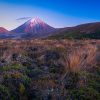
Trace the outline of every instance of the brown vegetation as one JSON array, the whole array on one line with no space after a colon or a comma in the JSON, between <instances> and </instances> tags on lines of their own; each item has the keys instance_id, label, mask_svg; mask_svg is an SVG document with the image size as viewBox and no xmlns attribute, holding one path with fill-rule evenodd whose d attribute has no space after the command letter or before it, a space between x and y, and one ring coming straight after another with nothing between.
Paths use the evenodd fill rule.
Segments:
<instances>
[{"instance_id":1,"label":"brown vegetation","mask_svg":"<svg viewBox=\"0 0 100 100\"><path fill-rule=\"evenodd\" d=\"M9 99L16 100L23 100L21 99L32 100L44 100L67 100L75 99L78 100L80 97L80 100L91 100L91 99L95 100L99 100L100 98L100 84L99 86L100 80L100 41L94 40L0 40L0 99L9 100Z\"/></svg>"}]
</instances>

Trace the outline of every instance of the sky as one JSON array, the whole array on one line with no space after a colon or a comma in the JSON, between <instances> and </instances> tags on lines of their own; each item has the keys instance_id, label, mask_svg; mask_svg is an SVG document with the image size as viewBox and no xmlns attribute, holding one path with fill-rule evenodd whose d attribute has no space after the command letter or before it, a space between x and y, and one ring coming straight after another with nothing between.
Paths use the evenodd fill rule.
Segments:
<instances>
[{"instance_id":1,"label":"sky","mask_svg":"<svg viewBox=\"0 0 100 100\"><path fill-rule=\"evenodd\" d=\"M3 27L9 30L11 30L19 26L31 18L39 17L41 19L50 25L56 28L59 28L73 26L80 24L93 22L97 22L100 21L100 0L0 0L0 27Z\"/></svg>"}]
</instances>

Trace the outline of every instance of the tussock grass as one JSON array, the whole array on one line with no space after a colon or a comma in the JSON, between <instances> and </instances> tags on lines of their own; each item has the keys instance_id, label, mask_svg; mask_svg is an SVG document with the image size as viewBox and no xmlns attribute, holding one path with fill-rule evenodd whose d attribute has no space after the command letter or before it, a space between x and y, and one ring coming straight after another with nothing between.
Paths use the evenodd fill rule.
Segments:
<instances>
[{"instance_id":1,"label":"tussock grass","mask_svg":"<svg viewBox=\"0 0 100 100\"><path fill-rule=\"evenodd\" d=\"M66 53L66 54L63 55L64 59L63 57L64 61L63 63L64 65L66 70L73 72L77 72L81 70L85 70L90 67L94 66L96 64L95 60L97 49L97 47L89 44L90 45L83 46L85 47L72 48L72 50L71 51Z\"/></svg>"}]
</instances>

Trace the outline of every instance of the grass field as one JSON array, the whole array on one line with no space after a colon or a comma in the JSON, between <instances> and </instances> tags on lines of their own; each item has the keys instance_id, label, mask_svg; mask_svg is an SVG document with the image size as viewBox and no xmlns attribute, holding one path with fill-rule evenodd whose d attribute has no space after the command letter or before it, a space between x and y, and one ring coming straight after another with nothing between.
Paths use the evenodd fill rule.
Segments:
<instances>
[{"instance_id":1,"label":"grass field","mask_svg":"<svg viewBox=\"0 0 100 100\"><path fill-rule=\"evenodd\" d=\"M67 39L61 40L47 40L49 39L44 40L40 40L36 39L37 40L0 40L0 100L100 100L100 40L65 40Z\"/></svg>"}]
</instances>

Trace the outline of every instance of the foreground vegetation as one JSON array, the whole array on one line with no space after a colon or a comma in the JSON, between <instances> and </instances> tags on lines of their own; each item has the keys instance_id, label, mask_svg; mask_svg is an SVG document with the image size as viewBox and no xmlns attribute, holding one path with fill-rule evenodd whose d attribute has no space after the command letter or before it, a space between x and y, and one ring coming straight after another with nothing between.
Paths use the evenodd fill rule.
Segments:
<instances>
[{"instance_id":1,"label":"foreground vegetation","mask_svg":"<svg viewBox=\"0 0 100 100\"><path fill-rule=\"evenodd\" d=\"M100 41L92 40L29 40L26 41L22 40L0 40L0 100L100 100Z\"/></svg>"}]
</instances>

